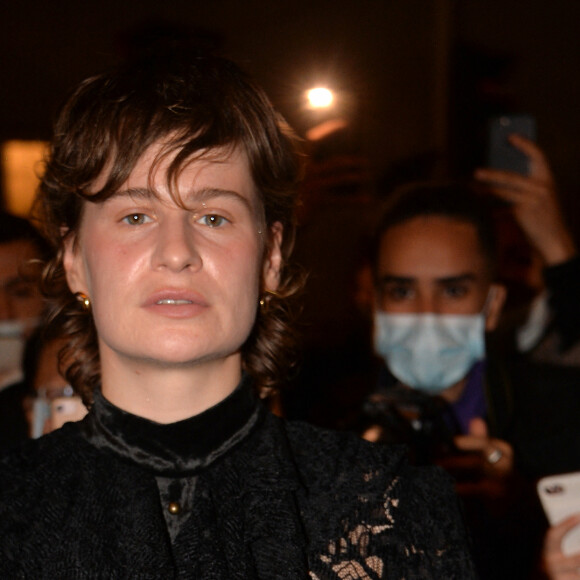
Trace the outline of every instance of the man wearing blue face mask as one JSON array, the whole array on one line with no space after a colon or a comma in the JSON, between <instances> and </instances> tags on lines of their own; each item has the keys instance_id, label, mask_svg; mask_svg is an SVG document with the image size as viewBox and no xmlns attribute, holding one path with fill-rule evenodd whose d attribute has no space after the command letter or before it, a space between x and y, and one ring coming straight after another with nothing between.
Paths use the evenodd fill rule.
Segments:
<instances>
[{"instance_id":1,"label":"man wearing blue face mask","mask_svg":"<svg viewBox=\"0 0 580 580\"><path fill-rule=\"evenodd\" d=\"M484 208L467 189L451 187L439 188L425 186L402 193L385 214L375 243L374 272L376 294L374 349L400 384L387 392L387 403L398 413L409 419L410 438L416 442L416 459L421 462L442 446L454 445L448 437L457 434L477 436L466 443L472 447L479 444L498 470L511 471L513 454L510 444L501 440L487 440L485 424L480 421L488 415L484 385L485 332L493 330L497 324L506 293L504 287L494 282L495 242L492 224ZM379 394L370 399L379 405L379 409L386 402Z\"/></svg>"},{"instance_id":2,"label":"man wearing blue face mask","mask_svg":"<svg viewBox=\"0 0 580 580\"><path fill-rule=\"evenodd\" d=\"M424 431L425 407L435 423L427 428L427 439L434 432L458 436L450 444L464 451L477 451L487 467L507 472L513 468L513 445L526 446L516 438L525 420L514 399L523 379L530 384L529 369L533 368L532 384L550 381L552 389L580 378L577 370L530 364L507 365L500 352L488 357L485 338L497 326L507 291L496 279L496 242L489 204L467 187L452 185L417 185L397 193L380 221L375 239L372 263L375 290L374 347L389 372L383 379L384 387L372 396L368 407L371 412L374 404L377 418L385 409L385 394L391 408L400 399L399 415L408 422L413 431ZM544 457L544 466L539 462L523 466L534 475L542 475L555 469L564 471L571 466L565 464L549 465L556 457ZM370 438L381 438L381 430L373 429L366 435ZM539 390L531 384L524 386L530 397Z\"/></svg>"},{"instance_id":3,"label":"man wearing blue face mask","mask_svg":"<svg viewBox=\"0 0 580 580\"><path fill-rule=\"evenodd\" d=\"M456 476L458 493L467 499L467 513L475 536L482 578L524 578L523 569L532 565L535 535L525 536L542 522L525 506L523 519L514 499L529 492L524 478L580 468L575 415L580 409L580 373L576 370L502 360L502 353L490 353L485 337L497 327L507 290L496 281L495 235L487 205L467 187L419 185L397 193L378 225L372 264L375 290L374 349L385 364L379 387L366 401L364 435L369 440L409 444L412 459L419 463L437 462ZM493 564L488 554L495 554Z\"/></svg>"}]
</instances>

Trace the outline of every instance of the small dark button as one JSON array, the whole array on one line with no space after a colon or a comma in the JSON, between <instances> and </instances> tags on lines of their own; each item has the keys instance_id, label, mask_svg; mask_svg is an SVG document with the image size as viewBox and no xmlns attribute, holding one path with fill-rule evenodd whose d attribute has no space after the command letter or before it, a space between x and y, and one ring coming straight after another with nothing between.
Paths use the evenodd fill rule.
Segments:
<instances>
[{"instance_id":1,"label":"small dark button","mask_svg":"<svg viewBox=\"0 0 580 580\"><path fill-rule=\"evenodd\" d=\"M168 510L172 515L176 515L180 513L181 511L181 507L179 503L177 502L170 502L168 505Z\"/></svg>"}]
</instances>

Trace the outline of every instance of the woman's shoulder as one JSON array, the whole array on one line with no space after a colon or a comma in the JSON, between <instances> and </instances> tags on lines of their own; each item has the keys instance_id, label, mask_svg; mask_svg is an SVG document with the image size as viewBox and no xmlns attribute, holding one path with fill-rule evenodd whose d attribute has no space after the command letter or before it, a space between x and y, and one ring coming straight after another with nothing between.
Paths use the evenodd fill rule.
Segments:
<instances>
[{"instance_id":1,"label":"woman's shoulder","mask_svg":"<svg viewBox=\"0 0 580 580\"><path fill-rule=\"evenodd\" d=\"M60 429L38 439L25 441L7 451L0 456L0 497L5 498L12 493L20 495L27 493L32 493L36 490L49 489L52 484L52 480L60 479L74 473L74 467L86 457L86 443L79 433L79 428L77 424L67 423Z\"/></svg>"},{"instance_id":2,"label":"woman's shoulder","mask_svg":"<svg viewBox=\"0 0 580 580\"><path fill-rule=\"evenodd\" d=\"M386 497L398 504L400 499L405 499L400 504L402 509L416 509L419 504L426 510L432 510L434 502L438 503L439 509L455 513L457 502L450 476L439 467L411 465L408 460L407 448L402 445L388 445L369 442L352 433L326 429L302 422L286 421L270 415L259 438L259 444L251 449L252 461L278 474L287 473L289 480L296 479L305 491L310 503L321 506L327 503L325 494L332 493L333 501L346 504L354 502L358 510L361 501L367 503L369 510L374 501L384 502Z\"/></svg>"},{"instance_id":3,"label":"woman's shoulder","mask_svg":"<svg viewBox=\"0 0 580 580\"><path fill-rule=\"evenodd\" d=\"M294 459L298 468L306 478L315 480L330 479L336 481L337 474L342 474L342 478L361 478L369 480L379 477L386 481L403 472L408 472L410 468L407 459L407 449L402 445L386 445L371 443L350 432L337 431L321 428L302 422L290 422L283 423Z\"/></svg>"},{"instance_id":4,"label":"woman's shoulder","mask_svg":"<svg viewBox=\"0 0 580 580\"><path fill-rule=\"evenodd\" d=\"M0 470L7 466L14 468L20 465L23 469L29 464L37 461L44 457L45 458L62 453L69 453L72 445L73 447L78 434L78 428L77 424L71 423L65 423L62 428L56 430L48 434L36 439L27 439L8 449L3 451L0 455Z\"/></svg>"}]
</instances>

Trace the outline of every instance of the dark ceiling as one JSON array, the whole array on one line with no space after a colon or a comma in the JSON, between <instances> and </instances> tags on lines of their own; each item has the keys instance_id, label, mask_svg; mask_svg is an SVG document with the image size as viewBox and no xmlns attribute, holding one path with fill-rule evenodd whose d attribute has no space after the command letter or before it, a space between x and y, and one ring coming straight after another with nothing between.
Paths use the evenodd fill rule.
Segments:
<instances>
[{"instance_id":1,"label":"dark ceiling","mask_svg":"<svg viewBox=\"0 0 580 580\"><path fill-rule=\"evenodd\" d=\"M348 115L354 126L358 146L378 171L386 171L394 162L432 151L443 157L457 146L458 124L469 127L465 102L477 102L478 75L485 77L486 65L498 58L507 65L493 80L499 93L537 117L540 139L567 189L580 182L577 156L580 115L578 111L580 50L577 27L580 16L580 1L443 0L300 0L296 2L256 0L165 0L34 1L4 2L0 12L0 78L0 138L48 138L54 113L67 91L83 78L120 60L134 45L135 36L150 28L172 28L213 41L252 72L267 89L274 102L301 132L312 122L300 107L302 90L319 79L339 89L350 104ZM456 79L457 56L466 46L479 55L465 70L475 73L471 79Z\"/></svg>"}]
</instances>

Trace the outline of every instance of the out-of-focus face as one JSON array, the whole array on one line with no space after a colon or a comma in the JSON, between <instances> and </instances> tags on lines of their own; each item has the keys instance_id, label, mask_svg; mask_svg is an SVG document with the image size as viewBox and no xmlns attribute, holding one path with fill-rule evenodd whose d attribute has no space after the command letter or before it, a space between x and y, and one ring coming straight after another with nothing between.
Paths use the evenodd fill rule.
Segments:
<instances>
[{"instance_id":1,"label":"out-of-focus face","mask_svg":"<svg viewBox=\"0 0 580 580\"><path fill-rule=\"evenodd\" d=\"M487 330L495 328L503 300L503 292L489 292L492 285L486 260L479 244L475 227L469 223L440 216L420 216L389 228L381 240L377 264L377 307L385 312L394 313L476 314L482 311L487 300Z\"/></svg>"},{"instance_id":2,"label":"out-of-focus face","mask_svg":"<svg viewBox=\"0 0 580 580\"><path fill-rule=\"evenodd\" d=\"M165 178L168 160L162 162L151 177L150 168L159 148L158 144L147 151L117 194L103 203L86 203L76 243L69 237L66 245L65 266L71 291L89 295L98 337L102 367L137 363L180 368L212 361L231 361L241 365L240 349L253 327L261 289L276 290L280 264L281 228L275 228L273 249L264 257L266 237L258 198L245 154L236 151L222 161L198 160L191 162L180 175L176 186L184 207L172 200Z\"/></svg>"},{"instance_id":3,"label":"out-of-focus face","mask_svg":"<svg viewBox=\"0 0 580 580\"><path fill-rule=\"evenodd\" d=\"M36 392L41 392L45 394L47 398L51 399L59 395L68 384L66 380L60 373L58 367L58 354L64 343L58 340L53 340L43 345L39 354L38 359L36 372L33 381L33 387Z\"/></svg>"},{"instance_id":4,"label":"out-of-focus face","mask_svg":"<svg viewBox=\"0 0 580 580\"><path fill-rule=\"evenodd\" d=\"M60 373L58 367L58 354L64 343L58 340L53 340L43 345L39 354L36 372L33 381L33 388L36 394L36 400L27 402L25 409L29 423L31 436L36 437L59 428L66 422L80 420L86 415L87 411L79 396L75 395L65 379Z\"/></svg>"},{"instance_id":5,"label":"out-of-focus face","mask_svg":"<svg viewBox=\"0 0 580 580\"><path fill-rule=\"evenodd\" d=\"M21 275L23 266L30 260L38 257L38 251L33 243L25 240L17 240L0 244L0 320L24 320L38 317L41 313L43 305L40 292L34 281L24 280Z\"/></svg>"}]
</instances>

